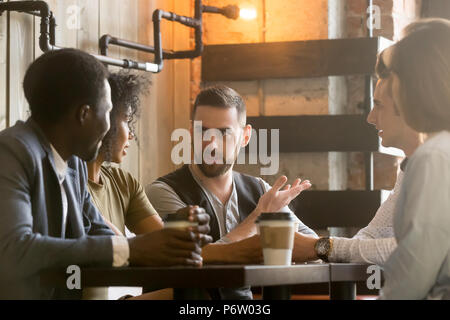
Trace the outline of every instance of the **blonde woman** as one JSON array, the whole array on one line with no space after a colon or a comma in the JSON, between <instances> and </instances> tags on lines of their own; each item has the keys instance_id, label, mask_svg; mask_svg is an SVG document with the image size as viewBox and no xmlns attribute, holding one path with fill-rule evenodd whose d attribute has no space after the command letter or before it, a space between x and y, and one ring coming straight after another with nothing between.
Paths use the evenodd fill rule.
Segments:
<instances>
[{"instance_id":1,"label":"blonde woman","mask_svg":"<svg viewBox=\"0 0 450 320\"><path fill-rule=\"evenodd\" d=\"M403 184L394 215L394 231L398 246L393 252L385 265L385 284L381 293L381 298L388 299L450 299L450 111L450 21L441 19L427 19L410 24L405 30L405 37L384 52L381 57L388 70L395 103L405 121L411 128L424 135L425 143L417 149L409 160L405 174Z\"/></svg>"}]
</instances>

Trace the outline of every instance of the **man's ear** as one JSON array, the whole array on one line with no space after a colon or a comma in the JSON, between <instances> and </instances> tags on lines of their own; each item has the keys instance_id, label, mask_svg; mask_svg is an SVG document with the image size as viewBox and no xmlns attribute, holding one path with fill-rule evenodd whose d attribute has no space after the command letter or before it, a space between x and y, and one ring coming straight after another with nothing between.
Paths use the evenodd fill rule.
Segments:
<instances>
[{"instance_id":1,"label":"man's ear","mask_svg":"<svg viewBox=\"0 0 450 320\"><path fill-rule=\"evenodd\" d=\"M243 137L241 145L242 149L243 148L247 146L251 138L252 130L252 126L249 124L247 124L243 129Z\"/></svg>"},{"instance_id":2,"label":"man's ear","mask_svg":"<svg viewBox=\"0 0 450 320\"><path fill-rule=\"evenodd\" d=\"M76 117L78 122L82 125L84 124L89 117L90 116L91 108L89 105L83 105L77 108Z\"/></svg>"}]
</instances>

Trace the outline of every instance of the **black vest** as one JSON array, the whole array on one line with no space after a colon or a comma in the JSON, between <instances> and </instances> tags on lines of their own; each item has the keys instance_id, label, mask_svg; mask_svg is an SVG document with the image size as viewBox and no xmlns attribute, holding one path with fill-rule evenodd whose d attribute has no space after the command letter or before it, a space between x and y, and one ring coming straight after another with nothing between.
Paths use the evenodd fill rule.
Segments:
<instances>
[{"instance_id":1,"label":"black vest","mask_svg":"<svg viewBox=\"0 0 450 320\"><path fill-rule=\"evenodd\" d=\"M218 222L212 205L209 201L207 196L199 185L195 180L190 171L188 165L184 165L183 167L169 174L156 180L166 183L173 189L184 203L188 205L197 205L205 209L210 217L210 234L213 238L214 242L220 239L220 232ZM235 184L238 200L238 206L241 222L256 208L259 198L264 194L264 190L259 180L254 177L233 171L233 179Z\"/></svg>"},{"instance_id":2,"label":"black vest","mask_svg":"<svg viewBox=\"0 0 450 320\"><path fill-rule=\"evenodd\" d=\"M185 204L190 205L197 205L205 209L210 217L210 234L213 238L214 242L220 239L220 232L218 222L213 207L205 193L193 177L189 169L188 165L184 165L183 167L157 180L165 183L171 187ZM256 207L260 196L265 193L260 183L256 178L233 171L233 179L235 184L238 200L238 205L240 221L244 220ZM249 286L242 288L229 288L209 289L207 290L212 299L217 300L229 300L252 299L252 293Z\"/></svg>"}]
</instances>

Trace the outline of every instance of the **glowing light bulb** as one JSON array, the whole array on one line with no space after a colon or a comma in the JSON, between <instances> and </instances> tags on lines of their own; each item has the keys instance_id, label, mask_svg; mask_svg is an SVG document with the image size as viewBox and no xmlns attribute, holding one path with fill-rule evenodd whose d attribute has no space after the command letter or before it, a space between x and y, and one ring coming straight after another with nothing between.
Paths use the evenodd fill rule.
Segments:
<instances>
[{"instance_id":1,"label":"glowing light bulb","mask_svg":"<svg viewBox=\"0 0 450 320\"><path fill-rule=\"evenodd\" d=\"M256 18L257 17L257 13L255 8L241 8L240 11L240 18L244 19L245 20L252 20Z\"/></svg>"}]
</instances>

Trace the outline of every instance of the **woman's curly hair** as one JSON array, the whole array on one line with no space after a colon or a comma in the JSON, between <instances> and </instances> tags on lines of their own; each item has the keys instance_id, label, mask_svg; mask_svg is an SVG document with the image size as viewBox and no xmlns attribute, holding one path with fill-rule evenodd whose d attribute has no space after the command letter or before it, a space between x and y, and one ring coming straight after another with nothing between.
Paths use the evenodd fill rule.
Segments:
<instances>
[{"instance_id":1,"label":"woman's curly hair","mask_svg":"<svg viewBox=\"0 0 450 320\"><path fill-rule=\"evenodd\" d=\"M113 107L110 116L110 129L105 136L102 142L101 152L105 155L105 161L110 162L112 157L112 154L116 140L116 136L118 131L118 118L122 115L126 114L131 109L129 116L129 123L130 133L133 133L137 142L137 138L135 133L137 120L140 114L140 101L141 94L147 94L151 81L143 75L131 73L125 70L123 70L118 72L109 74L108 81L111 88L111 98Z\"/></svg>"}]
</instances>

